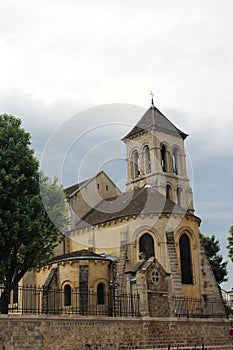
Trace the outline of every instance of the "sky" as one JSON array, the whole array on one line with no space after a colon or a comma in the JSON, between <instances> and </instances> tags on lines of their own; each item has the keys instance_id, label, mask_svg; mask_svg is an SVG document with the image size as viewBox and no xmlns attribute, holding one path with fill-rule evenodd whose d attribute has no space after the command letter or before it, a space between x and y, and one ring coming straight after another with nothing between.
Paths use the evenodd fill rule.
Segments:
<instances>
[{"instance_id":1,"label":"sky","mask_svg":"<svg viewBox=\"0 0 233 350\"><path fill-rule=\"evenodd\" d=\"M187 158L189 162L189 174L194 193L195 213L202 218L201 232L207 235L215 234L220 241L223 256L227 259L226 245L229 227L233 224L233 189L232 185L233 171L233 100L231 95L233 90L233 4L232 0L163 0L120 0L116 2L104 0L50 0L46 1L22 0L0 0L0 113L12 114L22 119L23 127L32 134L32 145L36 155L42 162L44 153L49 156L48 147L56 140L58 159L52 161L62 165L62 181L66 187L91 175L103 167L120 186L125 180L124 145L120 140L139 119L150 104L150 91L154 92L154 103L178 128L189 134L186 143ZM233 287L233 266L229 261L229 281L221 286L228 290ZM86 156L75 156L76 152Z\"/></svg>"}]
</instances>

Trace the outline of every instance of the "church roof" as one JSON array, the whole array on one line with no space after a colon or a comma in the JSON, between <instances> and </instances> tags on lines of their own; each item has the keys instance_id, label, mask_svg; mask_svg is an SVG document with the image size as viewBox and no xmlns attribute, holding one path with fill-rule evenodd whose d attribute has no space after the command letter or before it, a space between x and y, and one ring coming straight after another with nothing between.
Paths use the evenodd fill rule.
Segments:
<instances>
[{"instance_id":1,"label":"church roof","mask_svg":"<svg viewBox=\"0 0 233 350\"><path fill-rule=\"evenodd\" d=\"M186 210L182 208L161 194L154 188L145 186L145 187L140 189L136 189L122 193L120 193L117 197L106 200L102 200L97 206L89 211L76 225L75 229L79 229L87 227L91 225L92 226L106 222L121 218L133 216L137 216L141 214L159 214L163 213L185 214Z\"/></svg>"},{"instance_id":2,"label":"church roof","mask_svg":"<svg viewBox=\"0 0 233 350\"><path fill-rule=\"evenodd\" d=\"M160 131L177 136L181 136L184 140L188 135L180 130L171 123L153 104L145 113L139 121L133 128L123 139L123 141L137 135L138 134L144 131L150 131L155 130Z\"/></svg>"},{"instance_id":3,"label":"church roof","mask_svg":"<svg viewBox=\"0 0 233 350\"><path fill-rule=\"evenodd\" d=\"M88 249L82 249L77 251L71 252L57 256L53 258L52 258L50 262L53 263L65 261L74 260L84 260L82 259L89 260L93 259L96 260L112 260L108 257L107 257L104 255L97 254Z\"/></svg>"}]
</instances>

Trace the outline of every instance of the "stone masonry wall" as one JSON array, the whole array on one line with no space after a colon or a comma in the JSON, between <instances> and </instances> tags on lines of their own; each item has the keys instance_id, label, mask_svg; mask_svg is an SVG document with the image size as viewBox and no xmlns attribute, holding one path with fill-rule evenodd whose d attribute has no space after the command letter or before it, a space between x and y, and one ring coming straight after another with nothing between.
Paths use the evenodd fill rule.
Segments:
<instances>
[{"instance_id":1,"label":"stone masonry wall","mask_svg":"<svg viewBox=\"0 0 233 350\"><path fill-rule=\"evenodd\" d=\"M169 319L171 320L149 318L145 319L127 318L109 318L105 317L97 319L89 317L78 317L36 316L9 316L0 315L0 350L83 350L87 349L96 350L112 350L145 349L168 348L169 343L173 348L182 347L201 347L203 342L208 349L217 349L232 350L232 342L228 335L229 322L225 320L201 320Z\"/></svg>"}]
</instances>

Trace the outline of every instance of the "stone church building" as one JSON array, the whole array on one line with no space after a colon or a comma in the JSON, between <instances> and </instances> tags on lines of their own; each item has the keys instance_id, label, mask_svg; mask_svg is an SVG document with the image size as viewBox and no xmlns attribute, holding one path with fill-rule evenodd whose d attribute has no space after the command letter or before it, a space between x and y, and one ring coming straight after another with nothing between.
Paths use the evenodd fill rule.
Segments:
<instances>
[{"instance_id":1,"label":"stone church building","mask_svg":"<svg viewBox=\"0 0 233 350\"><path fill-rule=\"evenodd\" d=\"M105 296L114 291L114 296L127 295L138 295L138 316L143 317L209 317L214 304L214 313L219 317L226 318L220 291L204 251L199 229L201 221L195 214L192 189L186 172L186 157L184 143L188 135L173 125L154 105L152 99L152 104L138 122L121 141L125 142L128 178L125 192L121 192L104 171L81 183L73 185L65 190L70 206L70 225L61 244L56 248L54 257L49 265L27 274L22 283L37 285L49 289L64 290L63 306L71 308L78 305L88 311L90 301L84 296L90 292L96 295L95 304L96 309L101 308L108 313L109 303ZM79 301L73 299L71 290L76 290L82 296ZM115 301L115 313L120 315L119 301Z\"/></svg>"}]
</instances>

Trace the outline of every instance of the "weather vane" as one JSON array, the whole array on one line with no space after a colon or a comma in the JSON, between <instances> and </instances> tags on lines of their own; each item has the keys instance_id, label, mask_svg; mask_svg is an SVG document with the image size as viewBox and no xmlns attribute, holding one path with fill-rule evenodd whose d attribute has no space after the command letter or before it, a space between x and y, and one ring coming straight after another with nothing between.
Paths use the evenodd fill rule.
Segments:
<instances>
[{"instance_id":1,"label":"weather vane","mask_svg":"<svg viewBox=\"0 0 233 350\"><path fill-rule=\"evenodd\" d=\"M151 104L153 108L154 106L154 100L153 99L154 95L152 91L151 90L150 96L151 94Z\"/></svg>"}]
</instances>

